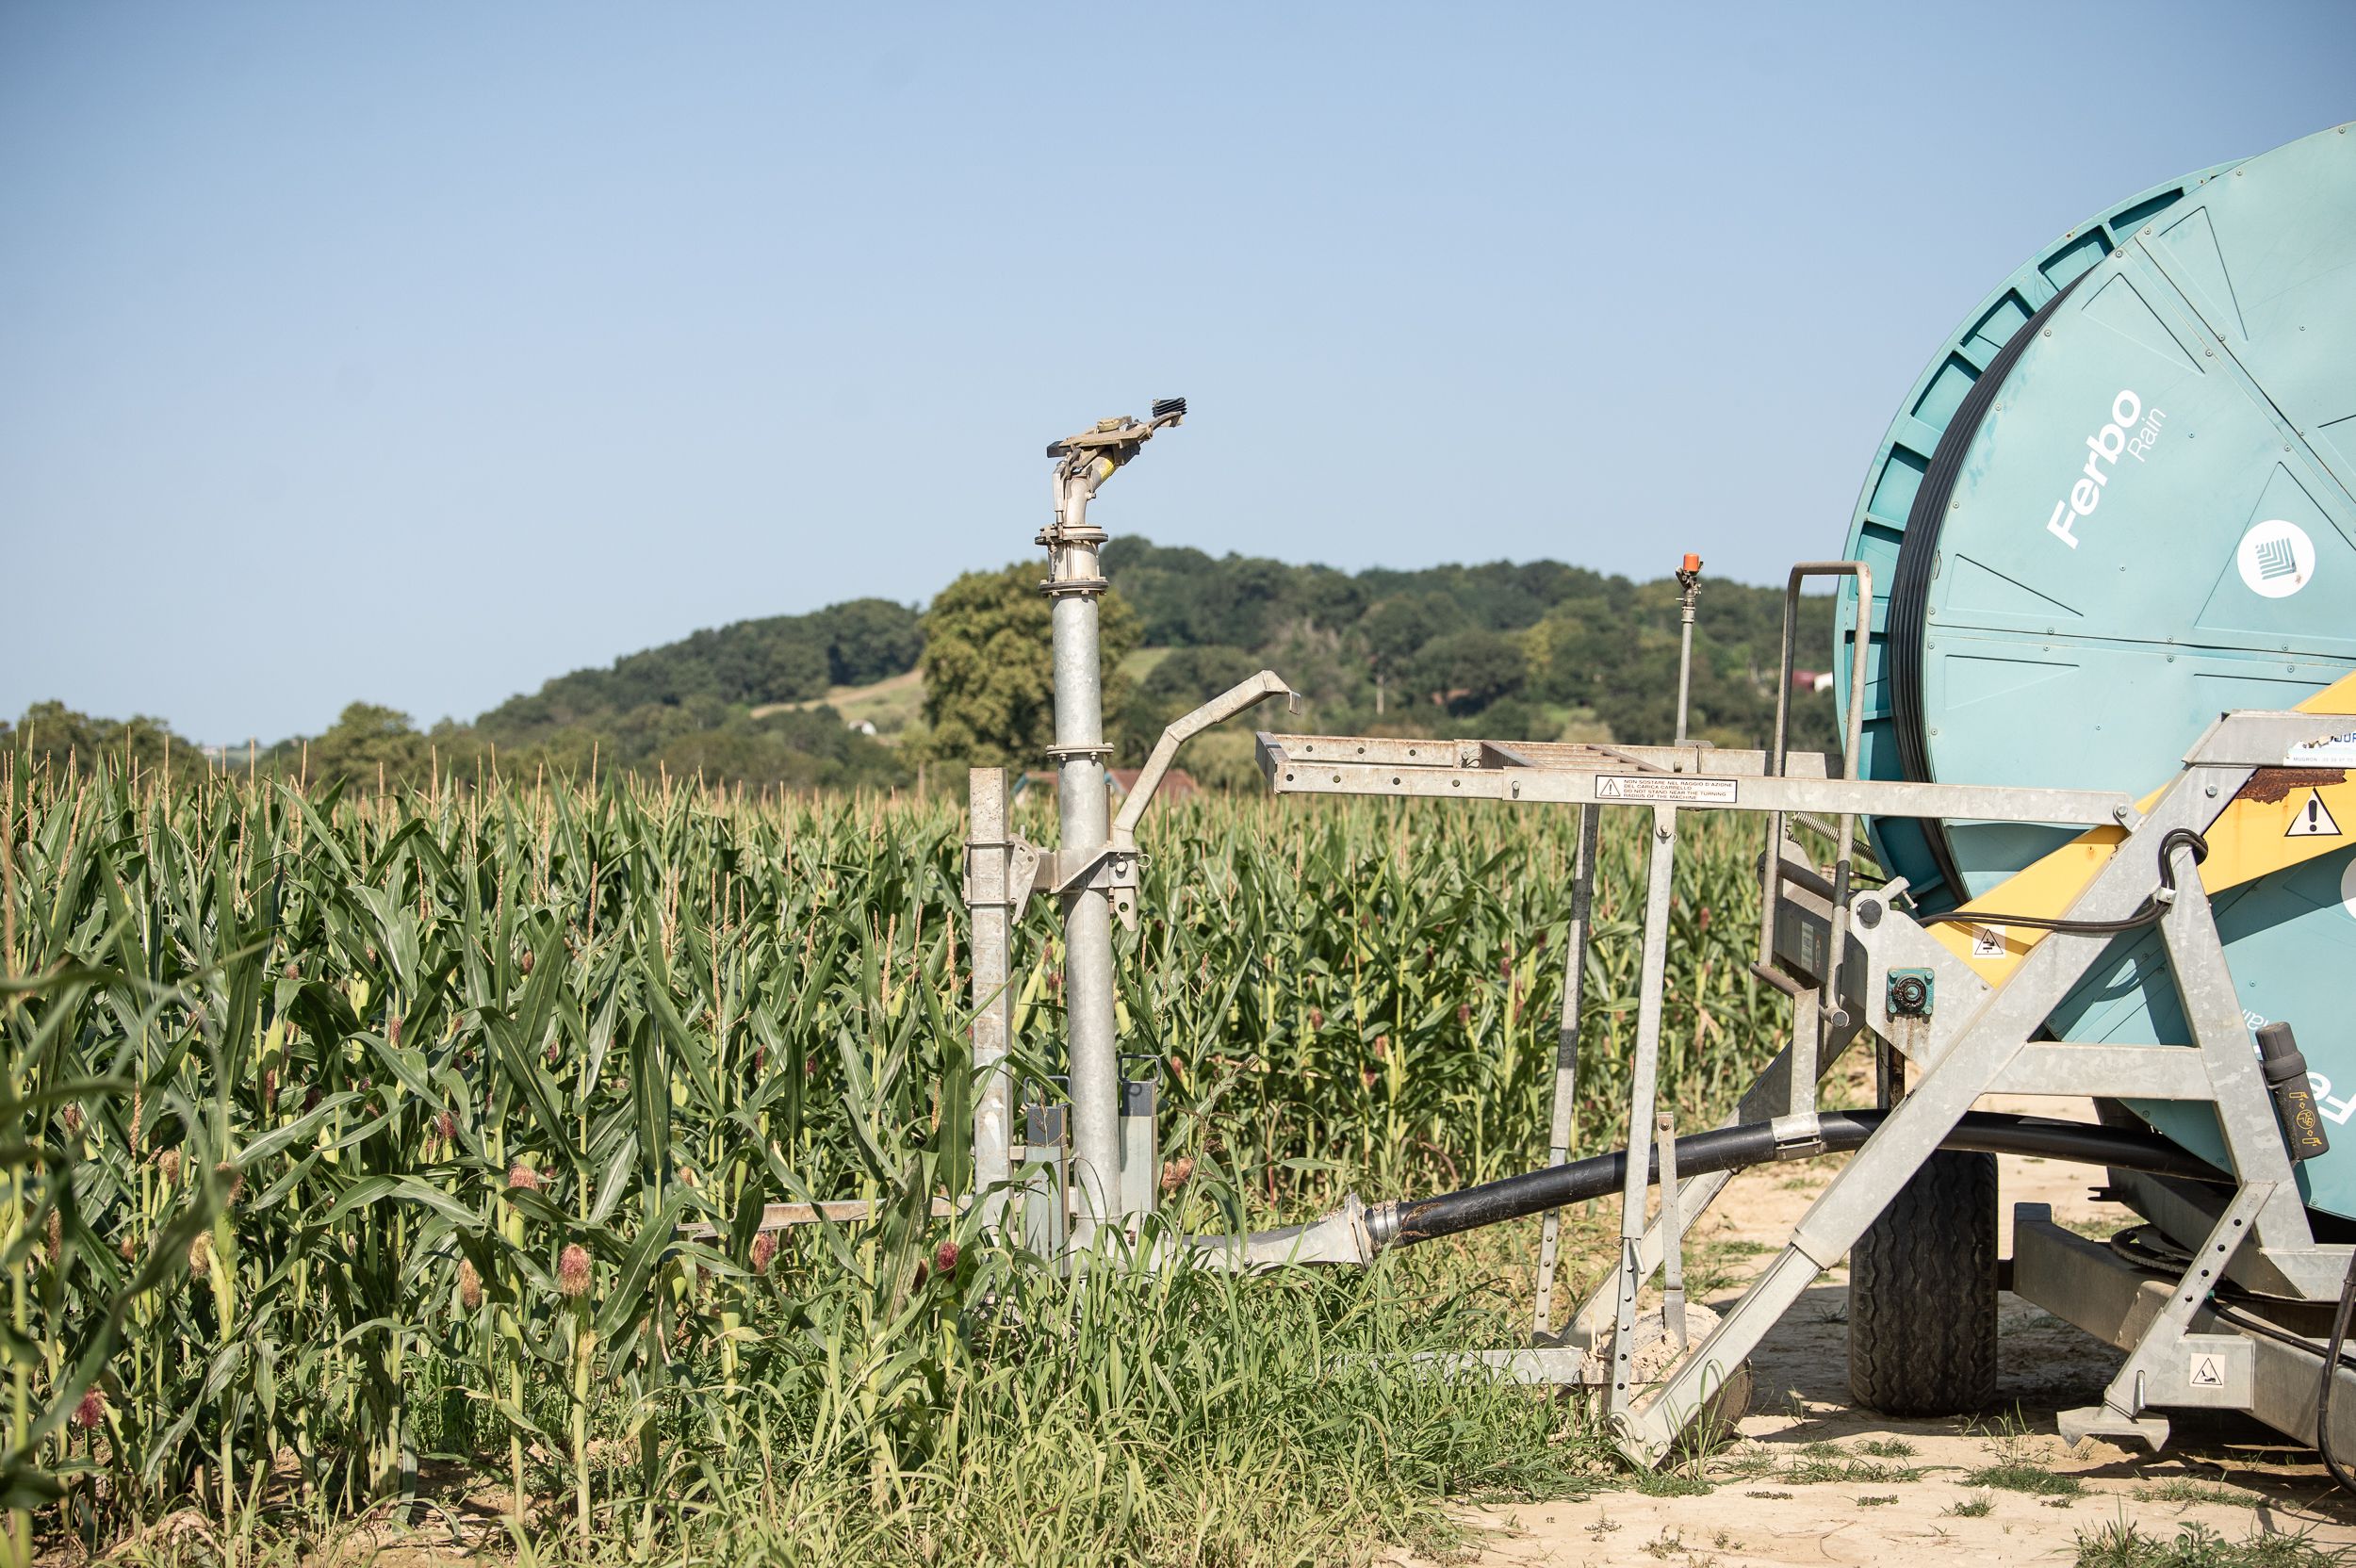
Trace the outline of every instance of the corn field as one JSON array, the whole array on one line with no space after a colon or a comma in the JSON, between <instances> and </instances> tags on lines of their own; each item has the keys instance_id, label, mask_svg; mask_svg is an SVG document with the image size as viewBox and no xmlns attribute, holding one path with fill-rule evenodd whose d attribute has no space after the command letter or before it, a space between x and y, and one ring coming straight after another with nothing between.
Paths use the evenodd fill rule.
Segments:
<instances>
[{"instance_id":1,"label":"corn field","mask_svg":"<svg viewBox=\"0 0 2356 1568\"><path fill-rule=\"evenodd\" d=\"M794 1520L780 1556L1010 1551L1032 1506L1073 1510L1071 1475L1094 1474L1068 1542L1193 1541L1191 1560L1251 1560L1277 1538L1231 1484L1242 1441L1318 1447L1317 1478L1412 1475L1437 1492L1504 1483L1562 1435L1543 1404L1386 1383L1335 1420L1313 1414L1366 1374L1318 1373L1335 1349L1470 1332L1461 1297L1436 1301L1401 1278L1277 1282L1104 1269L1067 1279L933 1203L963 1188L969 1096L958 802L732 798L684 788L498 788L346 799L227 777L159 782L44 771L5 779L6 1228L11 1377L5 1483L19 1561L41 1531L100 1550L178 1511L205 1520L199 1557L237 1561L265 1516L347 1518L461 1494L554 1542L657 1541L716 1516ZM1473 1182L1543 1158L1576 823L1568 812L1284 802L1202 798L1149 817L1142 923L1119 938L1123 1047L1160 1076L1168 1199L1186 1221L1223 1229L1362 1192ZM1775 999L1750 980L1756 829L1728 818L1686 819L1663 1069L1690 1115L1716 1112L1774 1046ZM1598 883L1577 1144L1617 1142L1633 1019L1644 834L1609 815ZM1059 967L1051 911L1036 902L1016 935L1016 1056L1031 1094L1059 1067ZM866 1197L876 1222L761 1233L764 1202ZM1186 1448L1187 1483L1146 1482L1134 1453Z\"/></svg>"}]
</instances>

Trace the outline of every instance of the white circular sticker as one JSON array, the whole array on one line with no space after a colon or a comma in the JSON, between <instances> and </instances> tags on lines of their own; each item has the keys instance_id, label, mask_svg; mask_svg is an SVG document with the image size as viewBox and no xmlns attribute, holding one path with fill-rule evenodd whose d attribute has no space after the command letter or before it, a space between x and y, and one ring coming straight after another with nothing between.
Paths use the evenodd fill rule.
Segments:
<instances>
[{"instance_id":1,"label":"white circular sticker","mask_svg":"<svg viewBox=\"0 0 2356 1568\"><path fill-rule=\"evenodd\" d=\"M2351 858L2344 869L2340 883L2340 890L2345 909L2352 918L2356 918L2356 858Z\"/></svg>"},{"instance_id":2,"label":"white circular sticker","mask_svg":"<svg viewBox=\"0 0 2356 1568\"><path fill-rule=\"evenodd\" d=\"M2268 598L2282 598L2296 594L2307 584L2315 572L2315 555L2314 545L2306 531L2287 520L2270 519L2253 526L2241 539L2237 551L2237 565L2242 580L2252 592Z\"/></svg>"}]
</instances>

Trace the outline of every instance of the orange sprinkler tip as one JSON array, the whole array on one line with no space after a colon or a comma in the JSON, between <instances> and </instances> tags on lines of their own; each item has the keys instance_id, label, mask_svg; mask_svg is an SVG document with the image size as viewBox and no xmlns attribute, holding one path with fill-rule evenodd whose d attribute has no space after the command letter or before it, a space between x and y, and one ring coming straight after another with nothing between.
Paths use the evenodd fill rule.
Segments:
<instances>
[{"instance_id":1,"label":"orange sprinkler tip","mask_svg":"<svg viewBox=\"0 0 2356 1568\"><path fill-rule=\"evenodd\" d=\"M1682 571L1691 572L1698 571L1702 564L1702 561L1698 554L1689 552L1683 556Z\"/></svg>"}]
</instances>

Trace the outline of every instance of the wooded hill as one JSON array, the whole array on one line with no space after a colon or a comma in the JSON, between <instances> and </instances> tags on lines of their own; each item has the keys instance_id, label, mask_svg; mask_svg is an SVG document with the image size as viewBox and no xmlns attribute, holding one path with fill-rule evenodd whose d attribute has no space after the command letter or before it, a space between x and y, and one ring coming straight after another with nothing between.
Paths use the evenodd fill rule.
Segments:
<instances>
[{"instance_id":1,"label":"wooded hill","mask_svg":"<svg viewBox=\"0 0 2356 1568\"><path fill-rule=\"evenodd\" d=\"M364 784L478 769L641 769L765 788L888 786L911 781L918 766L1031 758L1044 743L1047 616L1035 563L959 578L924 612L872 597L808 613L737 622L556 678L464 724L447 719L424 731L392 710L355 702L327 732L259 749L256 764ZM1677 648L1677 582L1670 576L1642 583L1549 561L1347 572L1122 537L1105 548L1110 644L1120 664L1108 683L1119 763L1137 762L1168 719L1263 666L1275 669L1306 695L1306 710L1282 727L1333 731L1642 741L1673 733ZM1696 644L1692 731L1721 744L1763 745L1773 727L1782 602L1781 590L1713 580L1704 582ZM162 719L97 720L43 703L0 732L0 743L57 757L108 748L154 765L171 730ZM1797 662L1812 670L1830 662L1831 599L1804 598ZM1794 692L1794 744L1824 749L1834 741L1831 697ZM1230 782L1248 773L1240 735L1213 745L1196 771ZM924 690L905 678L924 666Z\"/></svg>"}]
</instances>

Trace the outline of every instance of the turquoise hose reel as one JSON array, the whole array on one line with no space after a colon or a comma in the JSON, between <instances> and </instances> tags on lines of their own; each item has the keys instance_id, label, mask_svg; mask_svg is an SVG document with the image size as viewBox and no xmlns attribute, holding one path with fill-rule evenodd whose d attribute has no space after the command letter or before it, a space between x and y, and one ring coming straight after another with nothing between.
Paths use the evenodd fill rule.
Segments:
<instances>
[{"instance_id":1,"label":"turquoise hose reel","mask_svg":"<svg viewBox=\"0 0 2356 1568\"><path fill-rule=\"evenodd\" d=\"M1859 769L1867 777L2147 791L2172 776L2184 752L2220 711L2290 706L2356 667L2356 135L2347 125L2148 191L2077 226L2008 277L1940 348L1880 444L1852 520L1846 554L1872 564L1875 587ZM2247 1018L2297 1027L2334 1142L2331 1152L2300 1168L2311 1204L2356 1218L2356 823L2348 824L2350 849L2219 898L2216 913ZM1869 825L1875 854L1932 910L1979 895L2072 836L2068 828L1887 819ZM2126 939L2051 1023L2071 1040L2168 1044L2190 1038L2153 941ZM2195 1151L2221 1162L2223 1148L2207 1109L2135 1102L2135 1110ZM1837 690L1845 691L1854 649L1845 631L1836 651Z\"/></svg>"}]
</instances>

